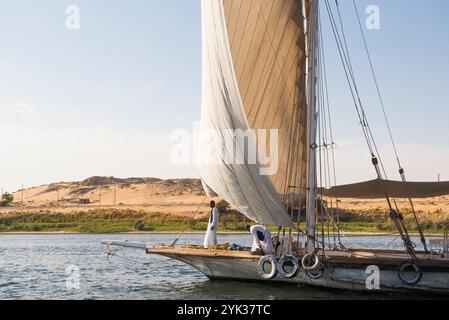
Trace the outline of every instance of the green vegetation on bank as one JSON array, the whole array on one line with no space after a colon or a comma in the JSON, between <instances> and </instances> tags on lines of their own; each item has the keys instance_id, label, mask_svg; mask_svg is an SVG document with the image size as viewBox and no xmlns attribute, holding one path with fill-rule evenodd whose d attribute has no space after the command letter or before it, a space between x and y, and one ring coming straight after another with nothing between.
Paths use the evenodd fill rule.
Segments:
<instances>
[{"instance_id":1,"label":"green vegetation on bank","mask_svg":"<svg viewBox=\"0 0 449 320\"><path fill-rule=\"evenodd\" d=\"M108 233L131 232L203 232L207 225L207 217L197 220L185 217L170 216L158 213L148 213L141 211L109 209L99 209L86 212L60 213L48 211L43 211L36 213L13 213L0 215L0 232L6 233L35 232L62 232L85 233ZM384 213L373 214L356 214L347 212L341 215L340 229L344 232L391 233L396 232L394 225ZM242 215L232 210L226 210L220 217L219 232L243 232L250 222ZM422 220L423 224L427 233L441 233L443 227L449 220L440 218L434 219L427 218ZM406 224L410 232L417 232L417 228L412 219L406 215ZM328 233L328 228L324 225L324 232ZM299 229L305 230L302 224ZM276 226L271 229L276 232ZM317 230L322 231L320 225Z\"/></svg>"},{"instance_id":2,"label":"green vegetation on bank","mask_svg":"<svg viewBox=\"0 0 449 320\"><path fill-rule=\"evenodd\" d=\"M63 232L86 233L108 233L131 232L175 232L184 230L194 232L199 232L205 230L207 226L207 219L193 220L187 217L170 216L158 213L146 213L142 211L107 209L103 210L99 209L86 212L60 213L49 212L29 213L16 213L0 215L0 232L6 233L21 232ZM233 213L228 213L222 217L220 228L226 231L244 231L246 223L244 223L242 218Z\"/></svg>"}]
</instances>

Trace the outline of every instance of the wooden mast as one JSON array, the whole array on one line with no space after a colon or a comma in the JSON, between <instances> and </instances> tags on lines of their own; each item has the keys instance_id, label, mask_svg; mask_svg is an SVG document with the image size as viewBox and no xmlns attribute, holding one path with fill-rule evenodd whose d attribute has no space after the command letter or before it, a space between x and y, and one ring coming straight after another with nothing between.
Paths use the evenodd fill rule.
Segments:
<instances>
[{"instance_id":1,"label":"wooden mast","mask_svg":"<svg viewBox=\"0 0 449 320\"><path fill-rule=\"evenodd\" d=\"M307 231L307 252L311 254L315 252L316 245L315 242L316 215L316 191L317 187L316 155L317 144L316 139L317 122L316 97L316 77L318 37L315 35L318 28L318 4L317 0L311 0L309 1L304 1L306 8L306 33L307 55L307 78L308 98L307 102L308 112L308 126L309 130L308 135L308 173L307 196L306 209Z\"/></svg>"}]
</instances>

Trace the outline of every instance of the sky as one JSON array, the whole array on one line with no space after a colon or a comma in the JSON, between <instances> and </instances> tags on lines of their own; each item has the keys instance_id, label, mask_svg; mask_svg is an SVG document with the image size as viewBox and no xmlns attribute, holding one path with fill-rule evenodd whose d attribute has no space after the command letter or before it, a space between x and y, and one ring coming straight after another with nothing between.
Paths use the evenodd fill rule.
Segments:
<instances>
[{"instance_id":1,"label":"sky","mask_svg":"<svg viewBox=\"0 0 449 320\"><path fill-rule=\"evenodd\" d=\"M169 159L175 142L170 139L173 132L180 129L193 130L193 122L200 120L201 104L201 17L199 0L71 0L18 0L12 1L0 0L0 186L9 191L19 190L22 183L29 187L52 182L81 180L91 176L182 178L199 176L195 164L175 165ZM449 22L447 15L449 4L446 0L357 0L362 19L368 18L365 9L368 5L377 5L380 10L380 29L365 31L400 155L410 180L435 181L439 172L442 179L449 180L449 107ZM337 174L340 184L374 178L373 172L327 20L324 15L323 28L337 159ZM391 178L397 178L397 169L373 84L351 1L340 1L354 68L368 115ZM66 7L76 5L80 10L80 29L70 30L66 28Z\"/></svg>"}]
</instances>

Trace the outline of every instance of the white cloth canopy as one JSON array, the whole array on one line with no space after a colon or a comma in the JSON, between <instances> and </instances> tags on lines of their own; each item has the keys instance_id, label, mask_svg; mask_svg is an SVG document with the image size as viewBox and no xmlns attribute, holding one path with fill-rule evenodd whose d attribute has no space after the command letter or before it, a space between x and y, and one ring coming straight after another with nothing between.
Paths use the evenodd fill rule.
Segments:
<instances>
[{"instance_id":1,"label":"white cloth canopy","mask_svg":"<svg viewBox=\"0 0 449 320\"><path fill-rule=\"evenodd\" d=\"M449 182L407 182L375 179L368 181L345 185L337 186L327 189L322 189L318 190L318 195L340 198L376 199L385 198L386 193L389 197L399 198L428 198L449 195Z\"/></svg>"}]
</instances>

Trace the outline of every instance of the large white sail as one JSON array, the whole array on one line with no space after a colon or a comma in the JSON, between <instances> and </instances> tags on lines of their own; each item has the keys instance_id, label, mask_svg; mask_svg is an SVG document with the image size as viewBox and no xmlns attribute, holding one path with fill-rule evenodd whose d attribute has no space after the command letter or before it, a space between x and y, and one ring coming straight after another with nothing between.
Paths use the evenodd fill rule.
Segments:
<instances>
[{"instance_id":1,"label":"large white sail","mask_svg":"<svg viewBox=\"0 0 449 320\"><path fill-rule=\"evenodd\" d=\"M290 215L286 208L287 195L292 194L304 199L306 191L306 154L307 112L305 92L305 44L301 0L202 0L203 39L203 96L199 167L205 189L222 197L251 219L259 223L288 226L292 224ZM250 163L244 141L236 140L234 159L245 159L245 163L230 161L223 152L228 140L227 133L237 130L247 133L249 144L254 144L276 155L275 170L267 173L259 160ZM264 140L257 134L264 130L277 133L277 143L273 143L274 135ZM211 131L216 135L211 140Z\"/></svg>"}]
</instances>

